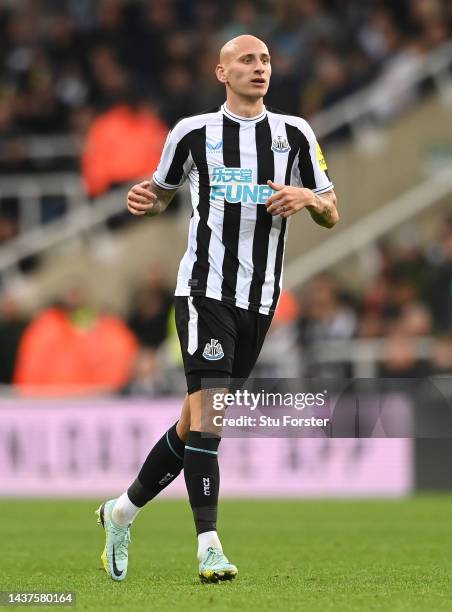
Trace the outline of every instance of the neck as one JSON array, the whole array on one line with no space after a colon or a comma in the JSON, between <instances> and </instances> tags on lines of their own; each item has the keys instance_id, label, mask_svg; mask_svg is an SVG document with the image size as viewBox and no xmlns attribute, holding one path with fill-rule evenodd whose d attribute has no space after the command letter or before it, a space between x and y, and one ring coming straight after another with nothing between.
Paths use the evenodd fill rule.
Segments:
<instances>
[{"instance_id":1,"label":"neck","mask_svg":"<svg viewBox=\"0 0 452 612\"><path fill-rule=\"evenodd\" d=\"M263 98L253 99L240 98L234 95L228 94L227 96L226 105L227 109L232 113L242 117L255 117L261 114L264 110Z\"/></svg>"}]
</instances>

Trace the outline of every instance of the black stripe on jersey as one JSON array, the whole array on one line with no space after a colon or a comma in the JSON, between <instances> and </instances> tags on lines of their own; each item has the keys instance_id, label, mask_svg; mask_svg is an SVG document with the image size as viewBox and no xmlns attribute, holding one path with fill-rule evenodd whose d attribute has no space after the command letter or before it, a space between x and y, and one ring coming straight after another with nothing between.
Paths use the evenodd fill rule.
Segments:
<instances>
[{"instance_id":1,"label":"black stripe on jersey","mask_svg":"<svg viewBox=\"0 0 452 612\"><path fill-rule=\"evenodd\" d=\"M196 241L196 260L193 266L191 278L198 280L196 287L192 287L190 291L190 295L196 295L205 292L207 285L207 281L209 269L209 249L211 234L211 230L208 225L208 221L210 206L210 182L206 154L206 125L201 128L194 130L189 133L190 150L194 162L198 170L199 176L199 201L197 209L200 217L198 223Z\"/></svg>"},{"instance_id":2,"label":"black stripe on jersey","mask_svg":"<svg viewBox=\"0 0 452 612\"><path fill-rule=\"evenodd\" d=\"M230 203L224 199L224 210L222 240L225 249L222 270L223 277L222 286L222 297L234 299L237 280L237 274L239 266L238 253L238 248L240 231L241 209L241 203ZM223 162L225 167L240 167L240 143L239 138L240 128L240 124L231 120L227 117L223 115Z\"/></svg>"},{"instance_id":3,"label":"black stripe on jersey","mask_svg":"<svg viewBox=\"0 0 452 612\"><path fill-rule=\"evenodd\" d=\"M300 146L298 164L300 175L300 177L304 187L311 189L316 189L316 184L314 170L310 154L309 142L304 134L298 129L299 138L301 142Z\"/></svg>"},{"instance_id":4,"label":"black stripe on jersey","mask_svg":"<svg viewBox=\"0 0 452 612\"><path fill-rule=\"evenodd\" d=\"M276 254L274 276L275 274L274 289L272 303L270 308L270 312L274 312L277 304L280 292L280 283L284 250L284 241L287 225L287 218L282 218L280 233L278 239L277 250ZM285 125L287 137L291 149L289 153L284 184L286 185L290 185L291 174L296 155L297 155L299 146L299 130L295 127L286 123Z\"/></svg>"},{"instance_id":5,"label":"black stripe on jersey","mask_svg":"<svg viewBox=\"0 0 452 612\"><path fill-rule=\"evenodd\" d=\"M300 151L298 165L303 186L314 190L317 186L316 184L314 170L310 156L309 143L306 137L299 129L295 128L297 130L298 138L300 145ZM267 111L277 114L286 115L291 115L290 113L277 109L266 106ZM327 178L331 180L326 170L325 172Z\"/></svg>"},{"instance_id":6,"label":"black stripe on jersey","mask_svg":"<svg viewBox=\"0 0 452 612\"><path fill-rule=\"evenodd\" d=\"M290 185L290 182L292 169L297 152L298 153L300 146L300 140L299 138L300 132L298 128L289 124L285 123L286 135L291 149L289 153L288 160L285 177L285 185Z\"/></svg>"},{"instance_id":7,"label":"black stripe on jersey","mask_svg":"<svg viewBox=\"0 0 452 612\"><path fill-rule=\"evenodd\" d=\"M279 296L280 291L279 284L281 280L282 263L284 254L284 239L287 227L287 218L281 218L281 228L278 239L278 246L276 247L275 270L275 285L273 291L273 295L272 304L270 308L270 312L274 312ZM294 126L286 123L286 129L287 139L290 145L290 152L287 161L286 175L284 179L284 185L290 185L290 176L292 173L292 169L300 144L299 130Z\"/></svg>"},{"instance_id":8,"label":"black stripe on jersey","mask_svg":"<svg viewBox=\"0 0 452 612\"><path fill-rule=\"evenodd\" d=\"M182 138L177 145L169 170L164 180L168 185L177 185L181 182L183 174L183 167L189 155L188 139L189 135L188 134Z\"/></svg>"},{"instance_id":9,"label":"black stripe on jersey","mask_svg":"<svg viewBox=\"0 0 452 612\"><path fill-rule=\"evenodd\" d=\"M183 167L190 153L190 139L192 132L190 132L181 139L176 148L171 165L165 178L165 183L172 185L178 185L182 179ZM221 106L217 106L185 118L188 119L197 116L214 113L220 111ZM174 131L175 127L184 119L179 119L174 125L171 131Z\"/></svg>"},{"instance_id":10,"label":"black stripe on jersey","mask_svg":"<svg viewBox=\"0 0 452 612\"><path fill-rule=\"evenodd\" d=\"M253 274L249 294L249 310L258 310L260 305L267 264L269 237L273 219L272 215L268 213L266 207L258 204L256 207L256 223L253 241L253 250L252 254L253 262ZM274 180L274 154L271 148L272 144L272 138L270 125L267 117L266 119L256 124L255 131L257 158L257 182L259 185L266 184L267 180Z\"/></svg>"}]
</instances>

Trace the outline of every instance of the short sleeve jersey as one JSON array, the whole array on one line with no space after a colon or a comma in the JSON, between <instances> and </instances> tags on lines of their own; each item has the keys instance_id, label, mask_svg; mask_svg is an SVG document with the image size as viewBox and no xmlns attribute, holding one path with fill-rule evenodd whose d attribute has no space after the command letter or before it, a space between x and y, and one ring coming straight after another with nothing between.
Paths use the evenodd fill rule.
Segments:
<instances>
[{"instance_id":1,"label":"short sleeve jersey","mask_svg":"<svg viewBox=\"0 0 452 612\"><path fill-rule=\"evenodd\" d=\"M158 167L153 177L156 184L165 189L178 189L188 178L193 210L189 226L188 247L180 263L175 294L179 296L201 295L264 314L274 313L280 293L284 250L290 219L268 213L264 203L274 192L267 184L268 179L280 184L306 187L319 194L333 188L322 152L312 129L304 119L267 108L258 117L246 118L235 115L224 104L218 109L180 120L168 135Z\"/></svg>"}]
</instances>

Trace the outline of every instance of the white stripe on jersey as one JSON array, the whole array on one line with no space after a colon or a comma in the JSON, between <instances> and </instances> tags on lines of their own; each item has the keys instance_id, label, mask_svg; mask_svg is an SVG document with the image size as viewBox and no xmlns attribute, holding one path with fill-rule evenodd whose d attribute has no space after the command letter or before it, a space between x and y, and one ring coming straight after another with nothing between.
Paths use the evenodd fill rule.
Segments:
<instances>
[{"instance_id":1,"label":"white stripe on jersey","mask_svg":"<svg viewBox=\"0 0 452 612\"><path fill-rule=\"evenodd\" d=\"M249 305L248 299L253 273L253 240L257 209L256 205L242 203L241 208L241 227L247 227L246 233L239 242L238 249L239 268L237 273L236 294L236 305L243 308L248 309ZM240 127L239 139L240 147L241 167L252 169L253 181L257 183L257 165L256 148L255 123L247 124L242 123Z\"/></svg>"},{"instance_id":2,"label":"white stripe on jersey","mask_svg":"<svg viewBox=\"0 0 452 612\"><path fill-rule=\"evenodd\" d=\"M319 166L316 147L317 141L314 133L308 122L301 118L284 115L284 122L295 127L303 133L308 139L310 143L315 143L315 145L310 147L310 159L313 167L316 184L320 186L311 189L316 193L321 193L333 189L333 184L328 178L323 170ZM292 169L291 180L291 185L303 186L303 184L298 167L299 154L298 152ZM269 118L275 113L269 112Z\"/></svg>"},{"instance_id":3,"label":"white stripe on jersey","mask_svg":"<svg viewBox=\"0 0 452 612\"><path fill-rule=\"evenodd\" d=\"M261 305L259 312L263 314L269 314L269 309L272 302L274 288L275 274L275 264L278 241L280 233L282 221L282 217L276 215L273 219L272 227L270 231L265 280L262 290ZM289 154L289 151L285 152L276 152L274 155L274 166L275 172L274 179L274 183L279 184L285 184L285 177ZM284 140L288 140L285 126L275 121L275 115L269 114L269 121L273 139L277 136L282 136Z\"/></svg>"},{"instance_id":4,"label":"white stripe on jersey","mask_svg":"<svg viewBox=\"0 0 452 612\"><path fill-rule=\"evenodd\" d=\"M190 191L193 210L193 214L189 222L188 241L187 248L179 267L176 286L188 286L188 282L191 276L192 269L196 259L196 238L199 220L198 206L199 202L198 183L198 174L194 172L190 172Z\"/></svg>"},{"instance_id":5,"label":"white stripe on jersey","mask_svg":"<svg viewBox=\"0 0 452 612\"><path fill-rule=\"evenodd\" d=\"M208 224L211 229L211 234L209 250L209 272L207 281L206 296L216 299L221 300L222 288L222 267L224 256L225 248L222 241L222 237L224 217L224 204L210 201L210 206ZM208 165L210 184L212 184L212 177L214 168L223 167L223 146L219 147L223 140L223 127L222 122L206 123L206 156Z\"/></svg>"}]
</instances>

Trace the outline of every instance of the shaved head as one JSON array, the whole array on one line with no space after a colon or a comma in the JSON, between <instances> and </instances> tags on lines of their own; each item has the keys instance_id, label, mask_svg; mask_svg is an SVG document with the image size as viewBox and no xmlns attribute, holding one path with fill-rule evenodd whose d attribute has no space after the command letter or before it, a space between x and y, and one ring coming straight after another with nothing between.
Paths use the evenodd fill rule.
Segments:
<instances>
[{"instance_id":1,"label":"shaved head","mask_svg":"<svg viewBox=\"0 0 452 612\"><path fill-rule=\"evenodd\" d=\"M229 64L234 58L243 53L247 53L249 50L259 48L264 52L268 54L268 49L265 43L256 37L251 35L241 35L234 38L224 44L220 51L219 63L225 66Z\"/></svg>"},{"instance_id":2,"label":"shaved head","mask_svg":"<svg viewBox=\"0 0 452 612\"><path fill-rule=\"evenodd\" d=\"M246 34L235 37L223 45L220 51L219 63L216 67L215 71L217 79L226 86L227 102L230 110L239 114L249 112L251 117L260 113L263 106L263 98L266 94L269 86L271 71L270 55L266 43L254 36Z\"/></svg>"}]
</instances>

